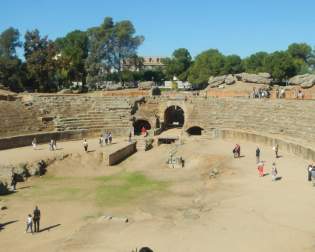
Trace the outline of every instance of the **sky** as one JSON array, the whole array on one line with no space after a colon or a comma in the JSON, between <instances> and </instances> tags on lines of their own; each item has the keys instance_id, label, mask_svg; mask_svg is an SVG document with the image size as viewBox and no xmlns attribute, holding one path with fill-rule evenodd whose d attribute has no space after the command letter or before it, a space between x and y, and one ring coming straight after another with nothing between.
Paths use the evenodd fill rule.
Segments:
<instances>
[{"instance_id":1,"label":"sky","mask_svg":"<svg viewBox=\"0 0 315 252\"><path fill-rule=\"evenodd\" d=\"M222 0L215 1L211 0L119 0L0 0L0 32L9 27L17 28L23 36L26 31L38 28L42 35L47 35L51 40L64 36L69 32L77 29L84 30L91 27L100 25L106 16L111 16L115 21L128 20L132 21L136 29L136 34L145 36L145 40L138 50L140 56L170 56L176 48L187 48L193 56L211 48L216 48L226 55L235 54L245 57L260 50L269 52L286 49L288 45L294 42L305 42L315 47L315 0Z\"/></svg>"}]
</instances>

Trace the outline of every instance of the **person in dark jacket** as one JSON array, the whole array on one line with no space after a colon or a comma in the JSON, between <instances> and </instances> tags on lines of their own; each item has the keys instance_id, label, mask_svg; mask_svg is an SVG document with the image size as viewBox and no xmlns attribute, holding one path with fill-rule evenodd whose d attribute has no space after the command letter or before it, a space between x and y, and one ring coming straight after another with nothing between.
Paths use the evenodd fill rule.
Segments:
<instances>
[{"instance_id":1,"label":"person in dark jacket","mask_svg":"<svg viewBox=\"0 0 315 252\"><path fill-rule=\"evenodd\" d=\"M33 212L33 216L34 228L34 232L39 232L40 228L40 223L41 213L38 207L39 206L36 206Z\"/></svg>"},{"instance_id":2,"label":"person in dark jacket","mask_svg":"<svg viewBox=\"0 0 315 252\"><path fill-rule=\"evenodd\" d=\"M18 180L17 182L18 178L18 176L12 169L11 184L13 191L16 191L16 187Z\"/></svg>"},{"instance_id":3,"label":"person in dark jacket","mask_svg":"<svg viewBox=\"0 0 315 252\"><path fill-rule=\"evenodd\" d=\"M260 151L259 147L257 147L256 152L256 163L258 164L260 161Z\"/></svg>"}]
</instances>

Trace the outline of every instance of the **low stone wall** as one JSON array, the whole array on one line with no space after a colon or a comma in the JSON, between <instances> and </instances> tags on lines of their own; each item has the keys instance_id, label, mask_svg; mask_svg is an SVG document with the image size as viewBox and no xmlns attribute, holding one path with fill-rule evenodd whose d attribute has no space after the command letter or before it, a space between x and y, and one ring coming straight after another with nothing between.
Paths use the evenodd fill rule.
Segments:
<instances>
[{"instance_id":1,"label":"low stone wall","mask_svg":"<svg viewBox=\"0 0 315 252\"><path fill-rule=\"evenodd\" d=\"M88 131L84 130L77 130L75 131L51 132L32 134L27 135L17 136L2 138L0 140L0 150L22 147L27 146L31 146L32 141L36 136L37 143L39 144L44 143L48 143L51 139L55 139L56 141L65 140L78 140L88 136Z\"/></svg>"},{"instance_id":2,"label":"low stone wall","mask_svg":"<svg viewBox=\"0 0 315 252\"><path fill-rule=\"evenodd\" d=\"M104 159L107 164L111 166L119 163L131 155L136 152L136 143L129 143L129 144L111 153L104 153L105 156Z\"/></svg>"},{"instance_id":3,"label":"low stone wall","mask_svg":"<svg viewBox=\"0 0 315 252\"><path fill-rule=\"evenodd\" d=\"M290 153L291 153L304 159L309 160L315 161L315 150L310 147L305 146L301 144L292 142L289 140L279 139L274 137L262 135L256 133L252 133L232 130L226 129L216 129L214 132L213 137L223 139L235 139L253 142L269 146L273 146L278 143L280 151L284 151Z\"/></svg>"}]
</instances>

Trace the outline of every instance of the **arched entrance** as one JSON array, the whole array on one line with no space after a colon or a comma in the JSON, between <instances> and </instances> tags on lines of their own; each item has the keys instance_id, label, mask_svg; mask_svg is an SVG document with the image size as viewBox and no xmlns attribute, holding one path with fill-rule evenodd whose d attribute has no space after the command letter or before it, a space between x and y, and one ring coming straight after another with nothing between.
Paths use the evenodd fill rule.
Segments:
<instances>
[{"instance_id":1,"label":"arched entrance","mask_svg":"<svg viewBox=\"0 0 315 252\"><path fill-rule=\"evenodd\" d=\"M178 106L170 106L165 110L164 117L164 125L166 129L173 128L181 128L184 124L184 112L182 108Z\"/></svg>"},{"instance_id":2,"label":"arched entrance","mask_svg":"<svg viewBox=\"0 0 315 252\"><path fill-rule=\"evenodd\" d=\"M151 125L150 124L147 120L139 119L137 120L133 123L134 131L134 135L139 135L141 134L141 130L143 127L147 129L145 130L149 130L151 129Z\"/></svg>"},{"instance_id":3,"label":"arched entrance","mask_svg":"<svg viewBox=\"0 0 315 252\"><path fill-rule=\"evenodd\" d=\"M198 126L192 126L194 127L190 127L187 131L188 134L191 135L202 135L202 132L204 129Z\"/></svg>"}]
</instances>

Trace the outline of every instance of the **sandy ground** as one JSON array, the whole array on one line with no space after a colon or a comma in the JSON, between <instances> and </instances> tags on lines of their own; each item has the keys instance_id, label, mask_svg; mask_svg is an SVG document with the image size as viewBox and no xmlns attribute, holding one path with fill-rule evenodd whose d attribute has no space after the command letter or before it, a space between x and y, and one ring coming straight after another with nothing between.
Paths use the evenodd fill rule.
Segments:
<instances>
[{"instance_id":1,"label":"sandy ground","mask_svg":"<svg viewBox=\"0 0 315 252\"><path fill-rule=\"evenodd\" d=\"M177 148L177 154L185 157L186 165L184 169L171 169L164 163L174 145L162 145L147 152L138 152L117 166L104 170L89 172L89 161L94 166L92 153L90 157L76 156L84 165L75 169L69 159L52 166L47 176L60 175L60 169L71 169L66 175L78 176L74 179L60 180L56 184L48 183L46 187L71 186L79 186L93 188L95 185L87 180L86 176L104 175L122 171L139 171L151 178L170 183L165 192L142 195L135 201L122 206L97 206L88 195L70 200L54 195L48 195L44 192L36 194L30 199L27 195L41 183L41 178L36 178L20 185L16 194L1 198L9 209L0 212L0 223L13 222L2 227L0 234L1 251L32 251L36 249L44 251L131 251L144 245L149 246L155 251L175 252L190 251L248 251L305 252L315 251L314 200L314 188L306 179L306 161L290 154L280 152L281 157L276 162L281 180L273 182L270 175L259 177L255 166L255 154L256 144L241 142L243 158L237 159L231 158L234 143L220 140L213 141L190 138ZM26 215L32 210L35 204L39 204L43 214L42 223L43 232L33 235L24 233ZM36 158L40 151L21 149L0 151L1 162L13 159ZM266 161L266 171L269 172L274 158L271 148L261 146L262 159ZM110 214L117 216L127 216L131 220L128 224L120 222L111 222L100 220L99 215ZM77 150L69 148L71 144L81 153L82 144L65 143L62 146L73 153ZM221 174L214 179L209 179L207 173L214 167L218 168ZM86 174L82 171L85 166Z\"/></svg>"}]
</instances>

